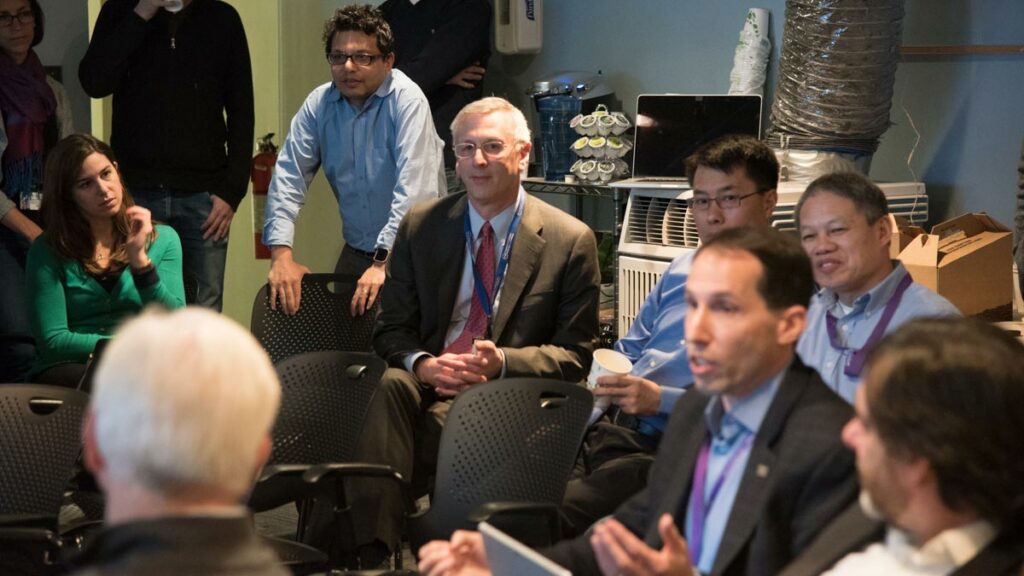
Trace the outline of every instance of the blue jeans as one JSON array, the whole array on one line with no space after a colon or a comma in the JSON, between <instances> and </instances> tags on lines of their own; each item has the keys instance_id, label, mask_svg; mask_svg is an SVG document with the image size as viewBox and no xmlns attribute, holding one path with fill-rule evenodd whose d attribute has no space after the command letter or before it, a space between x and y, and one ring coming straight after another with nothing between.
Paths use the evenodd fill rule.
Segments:
<instances>
[{"instance_id":1,"label":"blue jeans","mask_svg":"<svg viewBox=\"0 0 1024 576\"><path fill-rule=\"evenodd\" d=\"M28 245L22 237L0 224L0 383L8 383L21 382L31 367L34 357L35 351L31 334L30 317L30 300L26 292L25 263Z\"/></svg>"},{"instance_id":2,"label":"blue jeans","mask_svg":"<svg viewBox=\"0 0 1024 576\"><path fill-rule=\"evenodd\" d=\"M153 220L171 226L180 236L183 254L183 272L186 289L186 295L190 295L190 284L197 287L195 301L187 302L212 309L219 312L222 308L224 274L227 254L228 238L218 241L204 240L201 227L212 209L212 200L208 192L185 192L162 189L133 189L131 193L137 203L151 211Z\"/></svg>"}]
</instances>

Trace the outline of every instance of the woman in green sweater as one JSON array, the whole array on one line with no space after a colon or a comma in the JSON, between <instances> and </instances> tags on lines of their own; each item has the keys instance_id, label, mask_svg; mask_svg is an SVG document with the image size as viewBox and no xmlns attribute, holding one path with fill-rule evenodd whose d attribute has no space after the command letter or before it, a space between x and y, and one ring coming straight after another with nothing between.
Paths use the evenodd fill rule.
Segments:
<instances>
[{"instance_id":1,"label":"woman in green sweater","mask_svg":"<svg viewBox=\"0 0 1024 576\"><path fill-rule=\"evenodd\" d=\"M110 146L88 135L76 134L63 139L51 152L47 159L42 210L45 224L44 232L30 247L26 266L27 290L32 303L31 320L38 353L28 381L73 386L81 379L87 359L99 340L109 337L120 320L138 313L145 306L154 302L171 309L185 306L182 272L182 252L179 238L172 228L152 223L149 211L134 204L124 185Z\"/></svg>"}]
</instances>

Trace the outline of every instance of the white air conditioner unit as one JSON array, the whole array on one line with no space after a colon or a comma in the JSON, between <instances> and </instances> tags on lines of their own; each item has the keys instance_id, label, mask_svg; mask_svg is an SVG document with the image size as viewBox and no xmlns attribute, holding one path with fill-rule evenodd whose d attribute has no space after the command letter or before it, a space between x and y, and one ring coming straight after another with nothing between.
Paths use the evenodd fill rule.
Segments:
<instances>
[{"instance_id":1,"label":"white air conditioner unit","mask_svg":"<svg viewBox=\"0 0 1024 576\"><path fill-rule=\"evenodd\" d=\"M692 191L675 189L633 189L628 200L619 241L618 254L618 334L620 338L626 334L643 302L672 260L678 256L696 249L699 242L695 225L689 210L689 201L692 197Z\"/></svg>"},{"instance_id":2,"label":"white air conditioner unit","mask_svg":"<svg viewBox=\"0 0 1024 576\"><path fill-rule=\"evenodd\" d=\"M918 182L907 182L885 183L876 183L886 196L889 211L895 215L904 217L913 224L923 225L927 222L929 213L929 206L924 183ZM777 188L778 198L776 207L771 218L772 224L775 228L786 231L796 231L795 217L795 210L797 202L809 183L805 182L780 182Z\"/></svg>"},{"instance_id":3,"label":"white air conditioner unit","mask_svg":"<svg viewBox=\"0 0 1024 576\"><path fill-rule=\"evenodd\" d=\"M619 337L624 337L647 296L673 259L698 247L699 241L695 224L689 210L689 202L692 197L692 190L632 189L628 200L618 247L619 260L618 269L618 327ZM917 182L877 183L886 195L890 212L903 217L915 224L923 225L928 220L928 200L923 183ZM807 182L785 182L778 185L778 201L771 219L773 227L781 230L795 232L795 207L806 186Z\"/></svg>"}]
</instances>

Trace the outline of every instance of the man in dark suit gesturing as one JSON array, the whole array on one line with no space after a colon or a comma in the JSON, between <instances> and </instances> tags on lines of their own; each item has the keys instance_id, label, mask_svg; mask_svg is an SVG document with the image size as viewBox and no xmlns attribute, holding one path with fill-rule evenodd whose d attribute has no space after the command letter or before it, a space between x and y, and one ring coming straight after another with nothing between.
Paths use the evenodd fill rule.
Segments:
<instances>
[{"instance_id":1,"label":"man in dark suit gesturing","mask_svg":"<svg viewBox=\"0 0 1024 576\"><path fill-rule=\"evenodd\" d=\"M598 333L597 311L599 278L595 237L588 227L569 215L527 195L520 185L532 144L524 115L505 100L491 96L465 106L452 123L456 168L468 192L413 207L400 224L384 289L381 314L374 338L374 350L390 363L368 417L361 458L391 464L407 478L416 473L431 474L435 465L437 446L450 399L468 386L502 377L535 376L576 382L586 375ZM375 534L384 544L395 541L397 508L391 498L375 510L380 522ZM362 531L373 522L356 522Z\"/></svg>"},{"instance_id":2,"label":"man in dark suit gesturing","mask_svg":"<svg viewBox=\"0 0 1024 576\"><path fill-rule=\"evenodd\" d=\"M751 229L723 231L697 251L686 287L685 336L696 388L682 397L670 419L650 473L647 488L624 503L610 519L595 526L592 534L561 543L541 552L576 574L663 574L772 575L794 557L834 515L855 499L857 490L852 456L842 445L839 432L852 413L848 405L826 387L815 372L803 365L793 350L805 324L807 306L813 287L810 263L795 239L773 230ZM480 565L482 548L473 533L461 532L449 542L430 542L420 552L420 571L433 575L461 566Z\"/></svg>"}]
</instances>

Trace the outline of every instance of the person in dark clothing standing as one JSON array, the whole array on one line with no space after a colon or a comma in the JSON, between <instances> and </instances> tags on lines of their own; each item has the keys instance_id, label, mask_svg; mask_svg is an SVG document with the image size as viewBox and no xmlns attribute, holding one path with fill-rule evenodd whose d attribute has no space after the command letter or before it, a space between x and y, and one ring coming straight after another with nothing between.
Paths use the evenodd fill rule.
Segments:
<instances>
[{"instance_id":1,"label":"person in dark clothing standing","mask_svg":"<svg viewBox=\"0 0 1024 576\"><path fill-rule=\"evenodd\" d=\"M456 174L450 126L458 112L467 104L483 97L482 79L490 55L491 5L487 0L386 0L379 8L392 30L395 42L395 66L417 83L428 98L437 132L445 141L444 155L449 194L462 184Z\"/></svg>"},{"instance_id":2,"label":"person in dark clothing standing","mask_svg":"<svg viewBox=\"0 0 1024 576\"><path fill-rule=\"evenodd\" d=\"M95 99L114 94L111 144L121 162L120 168L137 203L151 210L153 218L167 223L176 229L183 244L185 278L198 283L197 304L221 310L228 233L234 213L247 191L254 130L254 107L250 56L242 21L233 7L219 0L183 0L184 8L174 13L170 0L108 0L100 12L88 50L80 63L79 77L84 90Z\"/></svg>"}]
</instances>

